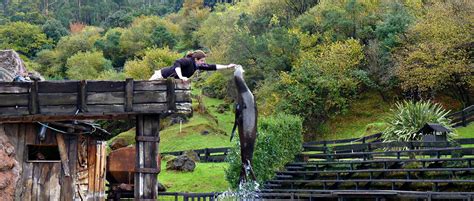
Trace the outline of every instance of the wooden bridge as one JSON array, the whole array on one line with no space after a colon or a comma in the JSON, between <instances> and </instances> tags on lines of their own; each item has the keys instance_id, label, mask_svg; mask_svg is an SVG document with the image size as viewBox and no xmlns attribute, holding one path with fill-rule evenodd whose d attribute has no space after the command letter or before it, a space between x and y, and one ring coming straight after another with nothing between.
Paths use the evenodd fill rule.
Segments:
<instances>
[{"instance_id":1,"label":"wooden bridge","mask_svg":"<svg viewBox=\"0 0 474 201\"><path fill-rule=\"evenodd\" d=\"M18 183L23 188L17 188L15 200L26 200L37 197L54 200L73 200L77 199L102 200L104 192L103 182L93 182L97 180L105 180L103 173L100 169L105 168L105 155L98 157L92 151L96 149L95 141L84 142L90 159L89 183L88 193L76 195L77 191L75 184L80 184L79 172L76 172L76 161L82 161L83 153L77 150L83 146L78 138L81 133L70 133L66 135L48 130L46 140L41 140L38 136L38 126L35 122L45 122L93 119L117 119L136 118L136 157L134 191L135 200L144 200L157 199L157 174L161 171L157 164L157 159L159 148L159 121L163 114L178 113L191 113L191 105L190 84L179 80L135 81L131 79L123 81L51 81L29 82L0 82L0 137L3 133L13 145L15 152L15 157L21 167L20 177ZM40 147L45 145L49 147L59 147L61 166L56 163L31 163L22 156L29 156L28 148L31 146ZM48 184L37 185L36 181L40 181L45 175L55 175L56 180L44 181ZM56 197L51 197L53 193Z\"/></svg>"},{"instance_id":2,"label":"wooden bridge","mask_svg":"<svg viewBox=\"0 0 474 201\"><path fill-rule=\"evenodd\" d=\"M108 119L127 118L139 114L187 113L191 111L191 106L190 85L179 80L139 81L128 79L124 81L55 81L33 82L0 82L0 122L22 122L45 121L52 121L76 119Z\"/></svg>"}]
</instances>

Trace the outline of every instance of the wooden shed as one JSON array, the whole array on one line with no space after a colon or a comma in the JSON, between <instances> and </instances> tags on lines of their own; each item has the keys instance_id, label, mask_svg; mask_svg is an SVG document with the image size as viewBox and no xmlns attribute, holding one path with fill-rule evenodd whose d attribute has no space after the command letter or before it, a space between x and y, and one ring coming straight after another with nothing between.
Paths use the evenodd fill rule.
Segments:
<instances>
[{"instance_id":1,"label":"wooden shed","mask_svg":"<svg viewBox=\"0 0 474 201\"><path fill-rule=\"evenodd\" d=\"M422 141L427 142L445 142L449 139L447 139L447 134L451 132L449 129L439 124L433 123L427 123L416 133L418 133L423 136L422 137Z\"/></svg>"},{"instance_id":2,"label":"wooden shed","mask_svg":"<svg viewBox=\"0 0 474 201\"><path fill-rule=\"evenodd\" d=\"M106 158L104 138L107 132L90 123L79 120L136 118L137 124L135 178L135 200L157 199L157 175L160 170L156 165L159 143L159 123L160 115L170 113L191 113L190 85L179 80L135 81L128 79L124 81L69 81L17 82L0 82L0 159L12 159L0 161L0 184L3 180L10 185L0 185L0 196L6 200L105 200L105 176Z\"/></svg>"}]
</instances>

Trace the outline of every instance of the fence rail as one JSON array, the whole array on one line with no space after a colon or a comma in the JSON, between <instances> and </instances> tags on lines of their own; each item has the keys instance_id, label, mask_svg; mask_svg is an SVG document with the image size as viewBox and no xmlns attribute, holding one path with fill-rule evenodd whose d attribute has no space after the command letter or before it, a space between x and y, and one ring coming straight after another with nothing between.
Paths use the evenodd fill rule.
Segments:
<instances>
[{"instance_id":1,"label":"fence rail","mask_svg":"<svg viewBox=\"0 0 474 201\"><path fill-rule=\"evenodd\" d=\"M217 192L203 193L193 193L173 192L162 192L158 193L158 200L171 201L176 201L180 200L185 201L212 201L216 200L217 196L221 194L222 193Z\"/></svg>"},{"instance_id":2,"label":"fence rail","mask_svg":"<svg viewBox=\"0 0 474 201\"><path fill-rule=\"evenodd\" d=\"M222 147L220 148L209 148L192 150L190 151L194 151L199 157L201 162L223 162L225 159L230 150L230 147ZM187 151L176 151L174 152L165 152L161 153L162 157L164 155L172 155L177 156L182 155Z\"/></svg>"},{"instance_id":3,"label":"fence rail","mask_svg":"<svg viewBox=\"0 0 474 201\"><path fill-rule=\"evenodd\" d=\"M369 152L381 149L405 148L414 149L432 148L441 147L450 147L466 145L474 144L474 138L461 138L455 140L452 142L422 142L418 141L396 142L382 142L378 141L366 143L357 143L337 145L338 144L322 145L309 145L307 144L303 146L305 152L314 151L319 151L325 153L340 153L363 152Z\"/></svg>"},{"instance_id":4,"label":"fence rail","mask_svg":"<svg viewBox=\"0 0 474 201\"><path fill-rule=\"evenodd\" d=\"M464 126L465 128L470 122L474 121L474 105L470 105L472 106L469 106L460 111L447 115L447 118L450 118L452 121L454 127Z\"/></svg>"},{"instance_id":5,"label":"fence rail","mask_svg":"<svg viewBox=\"0 0 474 201\"><path fill-rule=\"evenodd\" d=\"M474 197L474 192L437 192L429 191L423 192L395 190L321 190L313 189L315 190L307 189L264 189L261 191L256 193L256 198L251 200L308 200L326 198L394 198L399 197L399 198L422 199L449 199L454 200L458 199L463 200L472 200ZM206 193L192 193L170 192L160 192L158 195L158 200L171 201L176 201L180 200L187 201L213 201L218 199L216 197L223 193L216 192Z\"/></svg>"},{"instance_id":6,"label":"fence rail","mask_svg":"<svg viewBox=\"0 0 474 201\"><path fill-rule=\"evenodd\" d=\"M307 142L302 145L326 145L333 144L352 143L357 143L355 142L365 143L371 141L378 141L382 135L382 133L377 133L375 134L363 137L358 138L354 138L337 140L325 140L321 141Z\"/></svg>"}]
</instances>

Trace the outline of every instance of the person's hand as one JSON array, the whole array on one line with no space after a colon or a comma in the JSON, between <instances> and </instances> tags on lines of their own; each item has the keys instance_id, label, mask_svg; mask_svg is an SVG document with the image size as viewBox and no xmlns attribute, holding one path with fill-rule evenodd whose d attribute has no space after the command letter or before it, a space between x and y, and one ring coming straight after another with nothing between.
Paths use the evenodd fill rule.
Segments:
<instances>
[{"instance_id":1,"label":"person's hand","mask_svg":"<svg viewBox=\"0 0 474 201\"><path fill-rule=\"evenodd\" d=\"M236 68L234 67L238 65L235 64L230 64L226 67L231 68Z\"/></svg>"},{"instance_id":2,"label":"person's hand","mask_svg":"<svg viewBox=\"0 0 474 201\"><path fill-rule=\"evenodd\" d=\"M189 80L189 78L185 77L181 77L180 79L184 82L188 82Z\"/></svg>"}]
</instances>

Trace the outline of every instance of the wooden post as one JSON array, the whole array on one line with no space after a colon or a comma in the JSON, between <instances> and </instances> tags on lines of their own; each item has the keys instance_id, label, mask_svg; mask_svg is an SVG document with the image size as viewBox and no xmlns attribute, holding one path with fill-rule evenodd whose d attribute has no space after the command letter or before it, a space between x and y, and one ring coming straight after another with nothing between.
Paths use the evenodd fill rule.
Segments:
<instances>
[{"instance_id":1,"label":"wooden post","mask_svg":"<svg viewBox=\"0 0 474 201\"><path fill-rule=\"evenodd\" d=\"M87 81L83 80L82 79L79 83L78 103L77 108L82 112L86 112L88 111L87 104Z\"/></svg>"},{"instance_id":2,"label":"wooden post","mask_svg":"<svg viewBox=\"0 0 474 201\"><path fill-rule=\"evenodd\" d=\"M464 127L468 126L467 125L466 119L465 108L463 108L462 112L461 110L462 125Z\"/></svg>"},{"instance_id":3,"label":"wooden post","mask_svg":"<svg viewBox=\"0 0 474 201\"><path fill-rule=\"evenodd\" d=\"M136 123L136 162L135 171L134 194L135 200L153 199L157 200L158 193L157 176L160 171L160 167L157 166L157 158L159 150L159 124L160 114L148 114L146 115L138 115Z\"/></svg>"},{"instance_id":4,"label":"wooden post","mask_svg":"<svg viewBox=\"0 0 474 201\"><path fill-rule=\"evenodd\" d=\"M39 113L38 94L38 83L39 82L35 81L30 85L29 104L29 110L30 114L37 114Z\"/></svg>"},{"instance_id":5,"label":"wooden post","mask_svg":"<svg viewBox=\"0 0 474 201\"><path fill-rule=\"evenodd\" d=\"M175 86L175 82L174 78L168 78L167 81L167 94L168 106L168 110L172 111L172 112L176 111L176 101Z\"/></svg>"},{"instance_id":6,"label":"wooden post","mask_svg":"<svg viewBox=\"0 0 474 201\"><path fill-rule=\"evenodd\" d=\"M65 176L68 177L70 176L69 163L68 155L66 146L65 141L63 137L63 134L57 133L56 136L56 138L60 155L62 166L64 173Z\"/></svg>"},{"instance_id":7,"label":"wooden post","mask_svg":"<svg viewBox=\"0 0 474 201\"><path fill-rule=\"evenodd\" d=\"M131 112L133 107L133 91L134 87L133 84L133 80L132 78L128 78L126 79L125 90L125 112Z\"/></svg>"}]
</instances>

